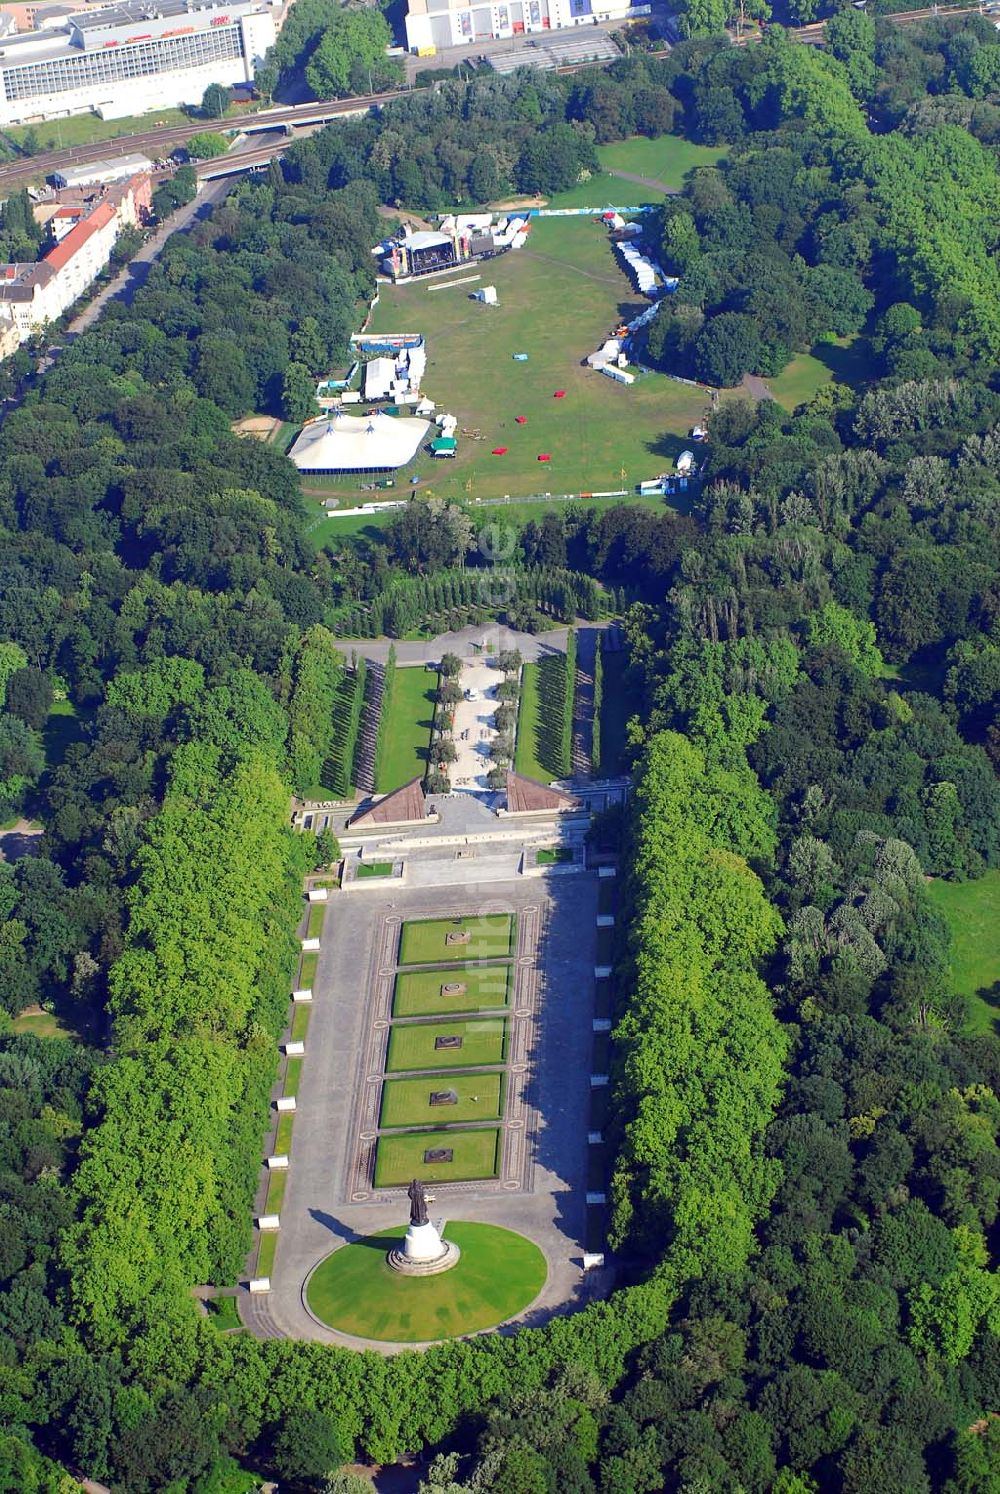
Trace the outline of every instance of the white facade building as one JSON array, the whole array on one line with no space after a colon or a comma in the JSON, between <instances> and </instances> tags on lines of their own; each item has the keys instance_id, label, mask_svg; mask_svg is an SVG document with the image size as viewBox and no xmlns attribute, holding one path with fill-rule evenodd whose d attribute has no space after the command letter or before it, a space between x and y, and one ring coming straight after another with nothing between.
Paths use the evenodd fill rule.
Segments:
<instances>
[{"instance_id":1,"label":"white facade building","mask_svg":"<svg viewBox=\"0 0 1000 1494\"><path fill-rule=\"evenodd\" d=\"M506 3L479 3L475 0L409 0L406 21L407 47L413 52L423 53L491 38L505 38L528 33L538 33L624 19L630 11L630 0L510 0Z\"/></svg>"},{"instance_id":2,"label":"white facade building","mask_svg":"<svg viewBox=\"0 0 1000 1494\"><path fill-rule=\"evenodd\" d=\"M0 319L16 328L19 342L23 342L48 322L54 321L79 298L108 263L122 223L117 207L109 202L103 202L60 239L46 257L37 262L0 266Z\"/></svg>"},{"instance_id":3,"label":"white facade building","mask_svg":"<svg viewBox=\"0 0 1000 1494\"><path fill-rule=\"evenodd\" d=\"M185 104L198 104L210 83L229 85L251 81L256 67L276 37L272 0L235 0L227 6L215 0L152 0L145 5L128 0L124 4L68 15L60 25L0 39L0 126L51 119L88 111L110 119Z\"/></svg>"}]
</instances>

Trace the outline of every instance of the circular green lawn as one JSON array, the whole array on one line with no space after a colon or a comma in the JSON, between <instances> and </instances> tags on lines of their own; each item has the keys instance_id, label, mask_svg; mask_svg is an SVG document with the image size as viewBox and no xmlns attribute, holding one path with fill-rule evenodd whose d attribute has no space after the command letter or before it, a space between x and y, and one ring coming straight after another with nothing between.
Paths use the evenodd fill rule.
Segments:
<instances>
[{"instance_id":1,"label":"circular green lawn","mask_svg":"<svg viewBox=\"0 0 1000 1494\"><path fill-rule=\"evenodd\" d=\"M387 1266L386 1252L405 1236L405 1227L393 1228L337 1249L317 1266L306 1281L306 1301L311 1312L327 1326L348 1334L380 1341L419 1342L450 1338L492 1327L515 1315L531 1303L545 1284L547 1269L544 1255L532 1241L510 1230L486 1224L455 1221L445 1226L444 1237L461 1248L460 1260L452 1269L434 1277L409 1277Z\"/></svg>"}]
</instances>

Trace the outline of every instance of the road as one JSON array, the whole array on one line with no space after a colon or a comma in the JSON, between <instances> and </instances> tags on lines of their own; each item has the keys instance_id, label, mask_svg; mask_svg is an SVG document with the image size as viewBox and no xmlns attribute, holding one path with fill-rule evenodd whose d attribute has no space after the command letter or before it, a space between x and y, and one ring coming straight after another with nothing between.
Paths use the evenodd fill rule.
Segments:
<instances>
[{"instance_id":1,"label":"road","mask_svg":"<svg viewBox=\"0 0 1000 1494\"><path fill-rule=\"evenodd\" d=\"M129 304L138 289L145 283L152 265L158 257L169 238L176 232L186 230L195 221L207 215L228 192L231 183L226 179L212 183L204 188L192 202L180 208L167 219L143 245L132 259L67 326L64 336L67 341L72 341L91 326L100 316L109 300L118 298Z\"/></svg>"}]
</instances>

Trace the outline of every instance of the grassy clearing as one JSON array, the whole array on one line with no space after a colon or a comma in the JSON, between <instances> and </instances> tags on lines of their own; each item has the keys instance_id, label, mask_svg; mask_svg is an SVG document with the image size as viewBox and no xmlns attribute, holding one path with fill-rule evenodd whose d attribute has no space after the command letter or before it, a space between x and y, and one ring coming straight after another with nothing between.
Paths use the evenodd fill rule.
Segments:
<instances>
[{"instance_id":1,"label":"grassy clearing","mask_svg":"<svg viewBox=\"0 0 1000 1494\"><path fill-rule=\"evenodd\" d=\"M625 651L605 653L603 660L603 686L600 727L601 755L601 775L613 777L627 769L626 723L631 712L632 701L625 687L625 677L628 663Z\"/></svg>"},{"instance_id":2,"label":"grassy clearing","mask_svg":"<svg viewBox=\"0 0 1000 1494\"><path fill-rule=\"evenodd\" d=\"M476 1067L503 1063L506 1051L506 1019L498 1018L455 1020L430 1023L396 1024L391 1028L385 1072L393 1072ZM456 1038L461 1045L456 1047L438 1047L437 1043Z\"/></svg>"},{"instance_id":3,"label":"grassy clearing","mask_svg":"<svg viewBox=\"0 0 1000 1494\"><path fill-rule=\"evenodd\" d=\"M1000 870L990 870L981 879L962 883L932 880L927 887L931 903L947 920L952 934L951 984L953 989L970 1001L968 1027L975 1032L995 1032L1000 1014Z\"/></svg>"},{"instance_id":4,"label":"grassy clearing","mask_svg":"<svg viewBox=\"0 0 1000 1494\"><path fill-rule=\"evenodd\" d=\"M449 1075L445 1081L430 1080L426 1078L390 1080L383 1087L380 1123L381 1128L441 1125L474 1121L499 1120L502 1115L505 1075L498 1073ZM446 1105L432 1103L432 1096L444 1090L453 1092L457 1098L455 1103ZM450 1140L441 1140L441 1146L451 1146Z\"/></svg>"},{"instance_id":5,"label":"grassy clearing","mask_svg":"<svg viewBox=\"0 0 1000 1494\"><path fill-rule=\"evenodd\" d=\"M511 967L506 965L475 965L458 969L452 967L435 970L402 972L396 976L393 1009L393 1017L400 1018L502 1009L510 1004ZM461 992L448 992L444 987L457 984L465 987Z\"/></svg>"},{"instance_id":6,"label":"grassy clearing","mask_svg":"<svg viewBox=\"0 0 1000 1494\"><path fill-rule=\"evenodd\" d=\"M545 655L538 663L524 665L522 675L522 688L515 753L515 771L546 783L562 775L562 719L565 697L566 655L559 653Z\"/></svg>"},{"instance_id":7,"label":"grassy clearing","mask_svg":"<svg viewBox=\"0 0 1000 1494\"><path fill-rule=\"evenodd\" d=\"M426 1183L454 1182L493 1178L499 1171L501 1133L497 1127L476 1130L414 1133L381 1136L377 1144L374 1180L376 1188L399 1186L418 1176ZM453 1155L451 1161L429 1162L424 1159L429 1150L449 1148Z\"/></svg>"},{"instance_id":8,"label":"grassy clearing","mask_svg":"<svg viewBox=\"0 0 1000 1494\"><path fill-rule=\"evenodd\" d=\"M811 352L795 355L779 376L766 380L776 401L789 411L808 401L826 384L833 382L858 386L868 375L868 340L854 335L829 344L817 344Z\"/></svg>"},{"instance_id":9,"label":"grassy clearing","mask_svg":"<svg viewBox=\"0 0 1000 1494\"><path fill-rule=\"evenodd\" d=\"M665 136L655 139L639 137L598 147L598 155L605 174L619 171L645 177L675 191L681 190L688 173L695 168L716 166L727 157L727 149L696 144L674 136ZM634 185L613 177L611 181L618 181L617 191L620 195ZM622 203L634 200L620 197ZM553 205L561 205L554 200Z\"/></svg>"},{"instance_id":10,"label":"grassy clearing","mask_svg":"<svg viewBox=\"0 0 1000 1494\"><path fill-rule=\"evenodd\" d=\"M397 668L394 679L379 770L378 793L389 792L424 774L427 768L435 694L436 676L421 667Z\"/></svg>"},{"instance_id":11,"label":"grassy clearing","mask_svg":"<svg viewBox=\"0 0 1000 1494\"><path fill-rule=\"evenodd\" d=\"M653 373L627 389L580 364L620 323L646 305L617 264L604 229L587 219L551 219L534 221L527 245L480 268L482 282L496 284L500 304L492 309L470 300L470 285L434 289L428 284L381 288L370 331L421 331L428 337L427 394L458 417L458 455L454 461L417 460L416 471L437 495L465 499L628 489L665 468L685 447L688 430L706 417L708 395ZM512 361L516 350L529 353L526 363ZM479 430L482 441L463 436L463 430ZM505 457L491 455L495 446L509 447ZM519 413L529 417L523 427L514 422ZM546 465L536 460L543 452L552 457ZM567 390L565 399L552 398L557 389Z\"/></svg>"},{"instance_id":12,"label":"grassy clearing","mask_svg":"<svg viewBox=\"0 0 1000 1494\"><path fill-rule=\"evenodd\" d=\"M76 1034L62 1023L59 1017L52 1012L37 1010L21 1012L11 1023L11 1032L16 1035L30 1035L43 1039L75 1038Z\"/></svg>"},{"instance_id":13,"label":"grassy clearing","mask_svg":"<svg viewBox=\"0 0 1000 1494\"><path fill-rule=\"evenodd\" d=\"M537 1245L520 1235L492 1225L449 1221L444 1235L462 1250L458 1264L439 1276L413 1279L392 1270L385 1261L386 1251L404 1236L400 1227L338 1249L319 1266L308 1282L307 1298L310 1309L324 1322L341 1331L380 1341L416 1343L459 1336L494 1326L529 1306L545 1284L547 1264Z\"/></svg>"},{"instance_id":14,"label":"grassy clearing","mask_svg":"<svg viewBox=\"0 0 1000 1494\"><path fill-rule=\"evenodd\" d=\"M515 924L513 914L472 915L448 919L415 920L404 923L401 935L399 965L429 964L445 962L464 962L501 958L509 955L513 946ZM466 933L470 936L466 943L448 943L448 936Z\"/></svg>"}]
</instances>

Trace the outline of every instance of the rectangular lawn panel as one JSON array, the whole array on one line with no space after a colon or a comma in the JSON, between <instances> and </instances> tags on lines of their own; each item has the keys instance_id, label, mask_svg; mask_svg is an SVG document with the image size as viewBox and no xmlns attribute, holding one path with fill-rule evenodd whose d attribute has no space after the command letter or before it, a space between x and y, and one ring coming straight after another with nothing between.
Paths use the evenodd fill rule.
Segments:
<instances>
[{"instance_id":1,"label":"rectangular lawn panel","mask_svg":"<svg viewBox=\"0 0 1000 1494\"><path fill-rule=\"evenodd\" d=\"M391 792L425 773L427 768L437 680L437 676L421 667L401 667L395 671L390 698L386 706L388 716L384 723L383 739L378 769L377 792L382 793Z\"/></svg>"},{"instance_id":2,"label":"rectangular lawn panel","mask_svg":"<svg viewBox=\"0 0 1000 1494\"><path fill-rule=\"evenodd\" d=\"M466 963L470 961L503 958L512 952L514 933L514 918L512 914L492 914L479 916L473 915L449 919L414 920L404 923L401 935L399 963L405 965L442 963ZM460 938L467 933L468 939Z\"/></svg>"},{"instance_id":3,"label":"rectangular lawn panel","mask_svg":"<svg viewBox=\"0 0 1000 1494\"><path fill-rule=\"evenodd\" d=\"M625 649L603 653L603 683L600 722L601 776L614 777L626 770L627 764L626 724L629 716L634 714L634 697L626 688L626 673L628 666L628 657Z\"/></svg>"},{"instance_id":4,"label":"rectangular lawn panel","mask_svg":"<svg viewBox=\"0 0 1000 1494\"><path fill-rule=\"evenodd\" d=\"M414 1126L433 1126L481 1120L499 1120L502 1114L505 1074L496 1072L481 1074L449 1074L443 1078L433 1077L388 1080L383 1086L380 1125L384 1129ZM450 1132L442 1145L452 1146Z\"/></svg>"},{"instance_id":5,"label":"rectangular lawn panel","mask_svg":"<svg viewBox=\"0 0 1000 1494\"><path fill-rule=\"evenodd\" d=\"M504 1061L506 1046L506 1022L502 1017L425 1023L394 1024L390 1033L386 1072L465 1068L499 1064Z\"/></svg>"},{"instance_id":6,"label":"rectangular lawn panel","mask_svg":"<svg viewBox=\"0 0 1000 1494\"><path fill-rule=\"evenodd\" d=\"M394 1017L399 1018L502 1009L510 1004L511 967L507 965L474 965L457 969L453 967L399 973L396 977L393 1010ZM442 989L448 987L465 986L464 991Z\"/></svg>"},{"instance_id":7,"label":"rectangular lawn panel","mask_svg":"<svg viewBox=\"0 0 1000 1494\"><path fill-rule=\"evenodd\" d=\"M436 1146L438 1140L433 1133L405 1134L380 1137L377 1144L374 1183L378 1188L401 1186L418 1176L425 1183L455 1182L495 1178L498 1174L500 1155L500 1128L485 1128L479 1130L451 1131L446 1134L447 1147L452 1151L452 1161L429 1163L424 1161L424 1152Z\"/></svg>"}]
</instances>

